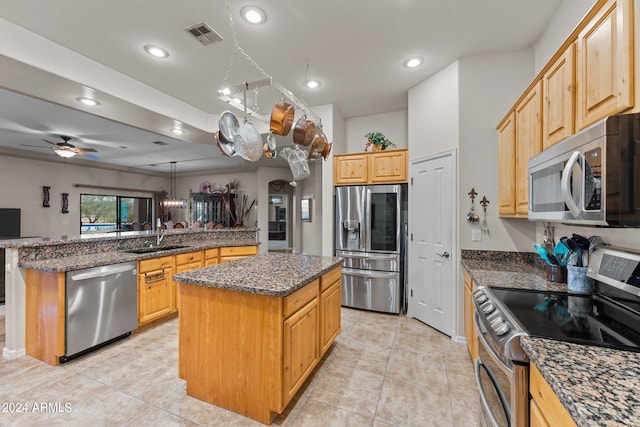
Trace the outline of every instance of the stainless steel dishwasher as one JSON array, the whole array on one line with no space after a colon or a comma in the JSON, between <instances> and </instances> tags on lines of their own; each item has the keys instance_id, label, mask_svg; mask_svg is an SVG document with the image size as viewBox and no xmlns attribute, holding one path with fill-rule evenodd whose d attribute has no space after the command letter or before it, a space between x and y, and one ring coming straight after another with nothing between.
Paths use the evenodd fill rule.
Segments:
<instances>
[{"instance_id":1,"label":"stainless steel dishwasher","mask_svg":"<svg viewBox=\"0 0 640 427\"><path fill-rule=\"evenodd\" d=\"M61 364L93 349L129 335L133 329L137 328L137 261L66 272L65 355L60 357Z\"/></svg>"}]
</instances>

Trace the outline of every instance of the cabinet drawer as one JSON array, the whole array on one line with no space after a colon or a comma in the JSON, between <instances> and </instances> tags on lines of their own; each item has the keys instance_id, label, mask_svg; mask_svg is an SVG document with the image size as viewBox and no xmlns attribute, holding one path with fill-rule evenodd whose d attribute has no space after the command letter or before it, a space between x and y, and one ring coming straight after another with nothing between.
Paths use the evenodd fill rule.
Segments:
<instances>
[{"instance_id":1,"label":"cabinet drawer","mask_svg":"<svg viewBox=\"0 0 640 427\"><path fill-rule=\"evenodd\" d=\"M253 255L257 254L257 246L239 246L235 247L226 247L220 248L220 257L231 256L238 256Z\"/></svg>"},{"instance_id":2,"label":"cabinet drawer","mask_svg":"<svg viewBox=\"0 0 640 427\"><path fill-rule=\"evenodd\" d=\"M189 263L198 262L202 260L202 255L203 255L202 251L194 251L196 252L192 252L181 254L176 255L176 265L189 264Z\"/></svg>"},{"instance_id":3,"label":"cabinet drawer","mask_svg":"<svg viewBox=\"0 0 640 427\"><path fill-rule=\"evenodd\" d=\"M202 262L200 261L196 261L191 263L185 264L183 264L176 266L176 273L180 273L197 269L202 267Z\"/></svg>"},{"instance_id":4,"label":"cabinet drawer","mask_svg":"<svg viewBox=\"0 0 640 427\"><path fill-rule=\"evenodd\" d=\"M310 301L318 296L320 279L317 279L290 295L284 298L284 317L287 318L305 305Z\"/></svg>"},{"instance_id":5,"label":"cabinet drawer","mask_svg":"<svg viewBox=\"0 0 640 427\"><path fill-rule=\"evenodd\" d=\"M337 281L340 281L341 277L341 269L342 268L338 267L324 274L321 278L321 292L328 288Z\"/></svg>"},{"instance_id":6,"label":"cabinet drawer","mask_svg":"<svg viewBox=\"0 0 640 427\"><path fill-rule=\"evenodd\" d=\"M142 273L155 270L161 270L161 269L173 267L173 256L165 256L163 257L155 258L143 260L139 261L139 273Z\"/></svg>"},{"instance_id":7,"label":"cabinet drawer","mask_svg":"<svg viewBox=\"0 0 640 427\"><path fill-rule=\"evenodd\" d=\"M219 258L220 248L209 248L211 249L206 249L204 252L204 256L205 260L208 260L212 258Z\"/></svg>"}]
</instances>

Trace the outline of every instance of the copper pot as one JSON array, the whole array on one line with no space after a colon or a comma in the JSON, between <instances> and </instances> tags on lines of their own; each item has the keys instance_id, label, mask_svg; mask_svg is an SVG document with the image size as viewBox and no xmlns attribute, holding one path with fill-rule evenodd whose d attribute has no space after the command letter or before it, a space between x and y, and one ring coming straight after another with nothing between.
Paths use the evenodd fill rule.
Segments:
<instances>
[{"instance_id":1,"label":"copper pot","mask_svg":"<svg viewBox=\"0 0 640 427\"><path fill-rule=\"evenodd\" d=\"M326 136L321 128L318 128L315 134L312 139L312 143L309 155L309 159L316 159L321 157L327 145L327 141Z\"/></svg>"},{"instance_id":2,"label":"copper pot","mask_svg":"<svg viewBox=\"0 0 640 427\"><path fill-rule=\"evenodd\" d=\"M270 130L274 133L285 137L290 131L293 123L295 110L293 106L283 101L279 101L274 107L271 114L270 125Z\"/></svg>"},{"instance_id":3,"label":"copper pot","mask_svg":"<svg viewBox=\"0 0 640 427\"><path fill-rule=\"evenodd\" d=\"M305 146L311 144L313 138L316 132L316 126L314 122L307 119L303 115L297 122L294 128L293 139L294 143Z\"/></svg>"},{"instance_id":4,"label":"copper pot","mask_svg":"<svg viewBox=\"0 0 640 427\"><path fill-rule=\"evenodd\" d=\"M328 143L325 147L321 154L325 160L327 159L331 151L333 143Z\"/></svg>"}]
</instances>

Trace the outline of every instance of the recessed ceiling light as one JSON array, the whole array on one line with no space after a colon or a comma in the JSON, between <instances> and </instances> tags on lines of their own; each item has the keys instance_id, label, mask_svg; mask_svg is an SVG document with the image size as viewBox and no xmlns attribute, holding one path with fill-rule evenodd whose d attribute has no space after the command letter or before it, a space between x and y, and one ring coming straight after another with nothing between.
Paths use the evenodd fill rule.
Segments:
<instances>
[{"instance_id":1,"label":"recessed ceiling light","mask_svg":"<svg viewBox=\"0 0 640 427\"><path fill-rule=\"evenodd\" d=\"M173 133L177 135L181 135L185 133L185 131L183 129L179 128L174 128L170 129L172 133Z\"/></svg>"},{"instance_id":2,"label":"recessed ceiling light","mask_svg":"<svg viewBox=\"0 0 640 427\"><path fill-rule=\"evenodd\" d=\"M258 7L252 6L246 6L241 9L240 13L242 18L242 19L251 24L263 24L266 20L266 13Z\"/></svg>"},{"instance_id":3,"label":"recessed ceiling light","mask_svg":"<svg viewBox=\"0 0 640 427\"><path fill-rule=\"evenodd\" d=\"M166 58L169 56L169 52L166 50L160 47L152 45L147 45L143 47L145 48L144 49L148 54L157 58Z\"/></svg>"},{"instance_id":4,"label":"recessed ceiling light","mask_svg":"<svg viewBox=\"0 0 640 427\"><path fill-rule=\"evenodd\" d=\"M308 88L313 89L317 88L321 86L321 82L318 80L312 79L308 79L310 80L305 80L303 83L304 87Z\"/></svg>"},{"instance_id":5,"label":"recessed ceiling light","mask_svg":"<svg viewBox=\"0 0 640 427\"><path fill-rule=\"evenodd\" d=\"M424 59L421 57L413 57L404 61L403 65L408 68L413 68L417 67L423 63Z\"/></svg>"},{"instance_id":6,"label":"recessed ceiling light","mask_svg":"<svg viewBox=\"0 0 640 427\"><path fill-rule=\"evenodd\" d=\"M83 97L77 97L76 100L87 106L96 106L100 104L97 100L91 98Z\"/></svg>"}]
</instances>

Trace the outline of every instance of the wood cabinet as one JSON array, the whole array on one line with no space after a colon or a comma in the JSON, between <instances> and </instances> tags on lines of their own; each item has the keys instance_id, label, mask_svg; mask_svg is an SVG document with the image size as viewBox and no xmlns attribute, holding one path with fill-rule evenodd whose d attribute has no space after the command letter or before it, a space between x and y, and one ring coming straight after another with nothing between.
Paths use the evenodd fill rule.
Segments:
<instances>
[{"instance_id":1,"label":"wood cabinet","mask_svg":"<svg viewBox=\"0 0 640 427\"><path fill-rule=\"evenodd\" d=\"M530 363L530 374L529 387L531 399L530 402L530 427L543 426L564 426L568 427L576 425L571 416L533 363Z\"/></svg>"},{"instance_id":2,"label":"wood cabinet","mask_svg":"<svg viewBox=\"0 0 640 427\"><path fill-rule=\"evenodd\" d=\"M541 131L542 127L541 118L541 105L542 94L541 81L537 85L533 86L527 94L515 108L515 140L516 144L515 183L515 215L527 217L528 213L528 194L529 190L528 185L528 162L531 157L541 152L542 146Z\"/></svg>"},{"instance_id":3,"label":"wood cabinet","mask_svg":"<svg viewBox=\"0 0 640 427\"><path fill-rule=\"evenodd\" d=\"M207 266L214 265L219 263L219 259L220 249L218 248L212 248L204 250L204 261L203 263L205 267Z\"/></svg>"},{"instance_id":4,"label":"wood cabinet","mask_svg":"<svg viewBox=\"0 0 640 427\"><path fill-rule=\"evenodd\" d=\"M511 112L498 127L498 173L499 215L504 217L515 216L515 163L516 159L515 120L515 112Z\"/></svg>"},{"instance_id":5,"label":"wood cabinet","mask_svg":"<svg viewBox=\"0 0 640 427\"><path fill-rule=\"evenodd\" d=\"M335 339L340 329L339 303L341 270L339 266L286 297L262 295L189 284L180 284L182 310L179 326L179 376L187 381L187 394L191 396L241 414L269 425L277 413L281 413L312 372Z\"/></svg>"},{"instance_id":6,"label":"wood cabinet","mask_svg":"<svg viewBox=\"0 0 640 427\"><path fill-rule=\"evenodd\" d=\"M543 139L542 146L543 150L549 147L574 133L574 110L575 88L575 70L574 66L575 44L572 43L566 50L551 66L542 78L544 97L542 118L543 128Z\"/></svg>"},{"instance_id":7,"label":"wood cabinet","mask_svg":"<svg viewBox=\"0 0 640 427\"><path fill-rule=\"evenodd\" d=\"M474 289L474 285L471 277L465 268L464 273L464 331L469 352L472 360L475 361L478 355L478 339L476 334L473 316L474 316L474 306L472 297L472 293Z\"/></svg>"},{"instance_id":8,"label":"wood cabinet","mask_svg":"<svg viewBox=\"0 0 640 427\"><path fill-rule=\"evenodd\" d=\"M172 279L174 263L173 256L167 256L146 260L139 261L138 279L138 322L140 326L172 313L176 310L176 294L174 285Z\"/></svg>"},{"instance_id":9,"label":"wood cabinet","mask_svg":"<svg viewBox=\"0 0 640 427\"><path fill-rule=\"evenodd\" d=\"M220 248L220 255L219 262L221 263L243 258L249 256L258 254L258 247L253 245L251 246L246 246L226 247Z\"/></svg>"},{"instance_id":10,"label":"wood cabinet","mask_svg":"<svg viewBox=\"0 0 640 427\"><path fill-rule=\"evenodd\" d=\"M367 152L351 154L334 155L334 185L338 186L343 185L373 184L396 183L406 183L408 179L408 152L406 149L386 150L375 152Z\"/></svg>"},{"instance_id":11,"label":"wood cabinet","mask_svg":"<svg viewBox=\"0 0 640 427\"><path fill-rule=\"evenodd\" d=\"M576 102L576 130L582 129L604 117L624 111L634 106L633 91L634 80L633 65L633 31L632 27L633 17L632 0L608 0L584 25L577 37L576 46L577 97Z\"/></svg>"},{"instance_id":12,"label":"wood cabinet","mask_svg":"<svg viewBox=\"0 0 640 427\"><path fill-rule=\"evenodd\" d=\"M175 272L176 274L200 268L204 266L203 257L204 259L204 251L196 251L192 252L175 255ZM175 296L176 300L175 305L175 310L178 310L179 304L179 294L177 291L176 283L172 282L172 291Z\"/></svg>"}]
</instances>

